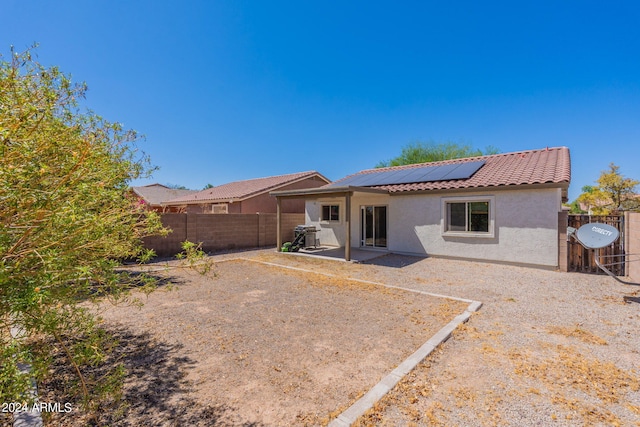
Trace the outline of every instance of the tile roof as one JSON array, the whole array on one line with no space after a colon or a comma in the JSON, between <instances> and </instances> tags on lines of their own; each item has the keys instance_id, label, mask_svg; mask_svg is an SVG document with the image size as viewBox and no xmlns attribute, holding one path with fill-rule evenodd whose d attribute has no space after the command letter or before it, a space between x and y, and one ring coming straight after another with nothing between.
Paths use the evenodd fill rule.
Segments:
<instances>
[{"instance_id":1,"label":"tile roof","mask_svg":"<svg viewBox=\"0 0 640 427\"><path fill-rule=\"evenodd\" d=\"M316 171L306 171L297 173L253 179L233 182L214 187L171 200L165 202L164 205L174 205L194 203L204 203L226 201L233 199L235 201L240 201L256 195L261 194L309 177L318 176L329 184L330 181Z\"/></svg>"},{"instance_id":2,"label":"tile roof","mask_svg":"<svg viewBox=\"0 0 640 427\"><path fill-rule=\"evenodd\" d=\"M162 202L179 197L183 197L189 194L197 192L196 190L174 189L168 187L161 184L156 183L144 186L131 187L132 191L147 202L150 205L155 205L159 206Z\"/></svg>"},{"instance_id":3,"label":"tile roof","mask_svg":"<svg viewBox=\"0 0 640 427\"><path fill-rule=\"evenodd\" d=\"M436 162L365 170L349 176L334 182L331 186L339 186L341 181L354 176L392 170L407 169L426 166L436 166L449 164L464 163L481 160L485 161L485 165L469 178L465 179L442 181L374 186L370 187L384 189L392 193L431 190L465 189L542 184L556 184L560 187L567 187L571 178L570 155L568 147L556 147L541 149L468 158L455 159Z\"/></svg>"}]
</instances>

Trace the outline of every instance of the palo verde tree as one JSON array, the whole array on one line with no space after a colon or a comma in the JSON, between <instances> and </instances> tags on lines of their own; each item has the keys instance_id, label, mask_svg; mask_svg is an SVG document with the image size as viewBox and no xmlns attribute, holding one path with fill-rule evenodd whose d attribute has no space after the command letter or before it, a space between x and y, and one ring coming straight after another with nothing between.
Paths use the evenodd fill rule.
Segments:
<instances>
[{"instance_id":1,"label":"palo verde tree","mask_svg":"<svg viewBox=\"0 0 640 427\"><path fill-rule=\"evenodd\" d=\"M454 142L436 143L432 141L427 143L421 142L411 143L403 147L400 155L390 160L380 162L376 166L377 168L439 161L460 158L480 156L492 154L496 154L500 151L493 147L487 147L484 151L476 149L469 145L462 145Z\"/></svg>"},{"instance_id":2,"label":"palo verde tree","mask_svg":"<svg viewBox=\"0 0 640 427\"><path fill-rule=\"evenodd\" d=\"M577 200L588 206L593 214L602 214L604 215L621 210L636 210L640 208L640 201L636 193L636 188L640 182L623 176L619 171L619 166L611 163L608 170L602 171L597 181L598 186L583 186L582 193Z\"/></svg>"},{"instance_id":3,"label":"palo verde tree","mask_svg":"<svg viewBox=\"0 0 640 427\"><path fill-rule=\"evenodd\" d=\"M75 385L86 403L90 403L95 390L106 390L116 376L93 379L84 373L83 367L98 364L105 356L105 333L100 330L87 302L105 296L118 300L126 297L127 289L136 284L115 269L124 259L143 259L153 255L142 247L141 237L164 232L157 215L141 209L129 195L129 181L151 173L148 158L136 150L137 134L81 108L79 102L85 96L86 85L74 83L56 67L44 67L32 57L33 48L19 54L12 47L9 58L0 56L0 402L27 400L29 379L16 368L17 361L30 363L37 379L46 375L49 353L37 345L44 342L60 350L77 378Z\"/></svg>"}]
</instances>

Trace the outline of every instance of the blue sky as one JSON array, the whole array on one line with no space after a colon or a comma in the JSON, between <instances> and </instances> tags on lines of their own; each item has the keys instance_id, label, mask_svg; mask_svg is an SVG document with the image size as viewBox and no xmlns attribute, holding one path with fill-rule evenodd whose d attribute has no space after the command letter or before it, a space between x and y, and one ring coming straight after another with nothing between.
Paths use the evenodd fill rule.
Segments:
<instances>
[{"instance_id":1,"label":"blue sky","mask_svg":"<svg viewBox=\"0 0 640 427\"><path fill-rule=\"evenodd\" d=\"M119 122L147 136L139 145L160 169L151 180L134 182L138 185L154 182L177 184L198 190L208 183L218 185L231 181L314 169L334 180L398 155L403 145L418 141L453 141L481 148L493 146L504 152L568 145L572 156L571 200L614 161L625 175L640 180L640 3L633 1L547 1L527 2L355 1L351 2L259 1L88 1L0 0L0 52L6 55L11 44L19 51L38 41L38 60L47 65L56 65L89 87L86 104L108 120Z\"/></svg>"}]
</instances>

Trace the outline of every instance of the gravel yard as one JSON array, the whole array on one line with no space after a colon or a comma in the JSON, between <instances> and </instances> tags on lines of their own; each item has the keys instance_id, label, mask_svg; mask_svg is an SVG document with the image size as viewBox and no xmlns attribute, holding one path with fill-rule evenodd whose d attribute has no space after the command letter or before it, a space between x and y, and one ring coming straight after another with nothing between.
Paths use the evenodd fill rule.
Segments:
<instances>
[{"instance_id":1,"label":"gravel yard","mask_svg":"<svg viewBox=\"0 0 640 427\"><path fill-rule=\"evenodd\" d=\"M213 261L241 257L317 271L318 276L244 261L216 262L216 278L175 270L167 272L177 283L176 290L154 292L140 311L130 307L111 308L103 313L107 323L121 332L126 365L130 373L125 395L131 401L125 419L111 425L323 425L341 412L468 305L452 300L422 297L346 280L354 278L480 301L484 307L356 423L362 425L526 426L531 425L640 425L640 288L616 283L613 278L473 262L386 255L363 265L260 251L212 256ZM328 278L321 273L330 273L341 278Z\"/></svg>"},{"instance_id":2,"label":"gravel yard","mask_svg":"<svg viewBox=\"0 0 640 427\"><path fill-rule=\"evenodd\" d=\"M153 292L140 310L133 307L109 307L102 313L107 325L148 334L156 340L179 346L181 355L189 359L191 366L185 370L185 383L191 391L184 393L202 409L212 404L228 408L227 424L263 424L268 425L325 424L372 387L453 318L465 310L469 303L423 295L314 273L307 273L247 260L234 260L216 263L211 274L202 276L190 271L172 270L167 272L178 285L173 290ZM144 416L131 411L128 422L144 424ZM154 418L153 425L173 425L171 421ZM128 387L138 388L133 381Z\"/></svg>"},{"instance_id":3,"label":"gravel yard","mask_svg":"<svg viewBox=\"0 0 640 427\"><path fill-rule=\"evenodd\" d=\"M390 255L371 261L370 265L341 263L332 269L346 275L363 278L482 301L483 307L445 343L411 373L371 411L360 419L360 425L444 425L448 426L613 425L640 426L640 287L621 285L610 277L548 271L528 268L430 258L426 259ZM278 261L323 270L331 261L292 259L280 257ZM272 259L274 255L264 253L261 259Z\"/></svg>"}]
</instances>

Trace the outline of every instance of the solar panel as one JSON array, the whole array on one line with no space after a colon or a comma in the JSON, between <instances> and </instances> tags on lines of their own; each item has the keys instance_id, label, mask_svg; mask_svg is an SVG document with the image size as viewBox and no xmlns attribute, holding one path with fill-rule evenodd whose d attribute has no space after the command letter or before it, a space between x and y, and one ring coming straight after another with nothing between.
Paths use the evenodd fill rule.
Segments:
<instances>
[{"instance_id":1,"label":"solar panel","mask_svg":"<svg viewBox=\"0 0 640 427\"><path fill-rule=\"evenodd\" d=\"M407 173L403 176L401 180L403 183L410 182L423 182L423 180L428 179L432 176L438 171L439 167L433 167L428 169L421 168L413 169L406 169Z\"/></svg>"},{"instance_id":2,"label":"solar panel","mask_svg":"<svg viewBox=\"0 0 640 427\"><path fill-rule=\"evenodd\" d=\"M347 178L343 180L338 183L334 183L328 186L330 187L343 186L351 185L349 186L367 186L370 182L372 186L375 179L375 174L360 174L362 175L357 175Z\"/></svg>"},{"instance_id":3,"label":"solar panel","mask_svg":"<svg viewBox=\"0 0 640 427\"><path fill-rule=\"evenodd\" d=\"M461 179L466 179L473 175L485 162L471 162L469 163L462 163L455 165L456 167L451 172L442 177L446 180ZM479 165L476 163L482 163Z\"/></svg>"},{"instance_id":4,"label":"solar panel","mask_svg":"<svg viewBox=\"0 0 640 427\"><path fill-rule=\"evenodd\" d=\"M435 165L395 170L390 170L356 175L334 184L330 185L335 187L340 186L375 186L401 184L442 181L447 180L468 179L484 165L486 161L475 161L471 162L442 165Z\"/></svg>"}]
</instances>

